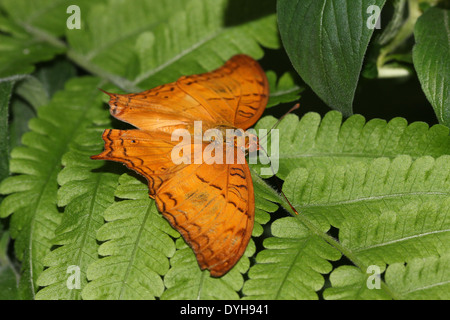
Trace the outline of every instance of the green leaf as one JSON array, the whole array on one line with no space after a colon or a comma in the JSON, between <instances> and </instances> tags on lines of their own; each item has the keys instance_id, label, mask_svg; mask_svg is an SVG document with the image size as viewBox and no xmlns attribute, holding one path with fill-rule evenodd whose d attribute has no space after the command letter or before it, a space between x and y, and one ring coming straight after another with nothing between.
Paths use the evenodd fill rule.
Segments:
<instances>
[{"instance_id":1,"label":"green leaf","mask_svg":"<svg viewBox=\"0 0 450 320\"><path fill-rule=\"evenodd\" d=\"M111 1L106 4L97 4L85 12L86 20L86 27L76 31L70 30L67 34L69 43L72 48L69 53L69 57L86 69L105 78L127 91L136 91L151 88L161 84L175 81L179 76L209 71L220 66L225 60L238 53L245 53L257 58L262 57L263 51L260 45L273 48L279 46L277 34L275 13L270 14L273 2L269 1L249 1L239 7L239 16L246 14L253 19L243 22L235 20L236 11L231 13L232 1L222 0L212 2L207 0L174 0L161 2L140 0L131 2ZM254 17L254 6L257 4L263 14L266 10L269 13ZM117 19L117 12L120 12L120 19Z\"/></svg>"},{"instance_id":2,"label":"green leaf","mask_svg":"<svg viewBox=\"0 0 450 320\"><path fill-rule=\"evenodd\" d=\"M387 300L392 298L384 291L376 287L370 288L367 284L368 280L367 275L363 273L363 271L353 266L345 265L334 269L330 276L330 282L332 287L326 288L323 295L326 300Z\"/></svg>"},{"instance_id":3,"label":"green leaf","mask_svg":"<svg viewBox=\"0 0 450 320\"><path fill-rule=\"evenodd\" d=\"M431 257L427 259L414 259L406 264L398 263L390 265L386 272L386 281L393 289L398 291L401 299L422 300L446 300L450 299L450 256L447 251L446 255Z\"/></svg>"},{"instance_id":4,"label":"green leaf","mask_svg":"<svg viewBox=\"0 0 450 320\"><path fill-rule=\"evenodd\" d=\"M308 168L331 164L338 165L351 164L357 161L369 162L379 157L385 157L394 158L400 155L408 155L415 159L422 156L429 155L434 157L449 154L450 144L449 129L441 125L435 125L430 128L425 122L415 122L410 124L403 118L394 118L388 122L380 119L373 119L367 122L362 115L354 115L342 122L342 114L332 110L321 119L320 115L316 113L308 113L299 120L296 115L289 115L282 120L278 127L280 140L279 147L279 168L277 175L281 178L285 178L288 173L296 168L303 167ZM265 117L258 122L255 129L270 129L278 119L271 117Z\"/></svg>"},{"instance_id":5,"label":"green leaf","mask_svg":"<svg viewBox=\"0 0 450 320\"><path fill-rule=\"evenodd\" d=\"M8 121L9 117L9 107L10 99L14 83L13 81L2 81L0 78L0 182L9 175L9 153L10 149L9 142L9 125Z\"/></svg>"},{"instance_id":6,"label":"green leaf","mask_svg":"<svg viewBox=\"0 0 450 320\"><path fill-rule=\"evenodd\" d=\"M243 291L247 299L318 299L316 291L320 290L324 284L323 274L329 273L332 269L332 265L326 260L338 260L341 256L339 252L328 244L322 238L311 234L309 230L296 219L292 217L277 219L272 225L271 230L274 237L264 239L264 245L265 249L258 253L255 264L250 270L249 279L245 284Z\"/></svg>"},{"instance_id":7,"label":"green leaf","mask_svg":"<svg viewBox=\"0 0 450 320\"><path fill-rule=\"evenodd\" d=\"M19 299L17 287L17 277L11 262L7 255L9 241L10 241L9 233L3 230L3 227L0 221L0 289L0 300L15 300Z\"/></svg>"},{"instance_id":8,"label":"green leaf","mask_svg":"<svg viewBox=\"0 0 450 320\"><path fill-rule=\"evenodd\" d=\"M336 227L341 228L344 222L351 218L365 219L362 213L381 215L385 211L396 211L405 206L405 201L432 201L438 203L444 202L449 196L450 180L447 179L450 166L450 156L443 156L435 160L428 156L419 158L414 161L408 156L400 156L391 160L387 158L378 158L369 163L355 162L348 166L337 166L330 164L308 170L301 168L293 170L286 179L283 186L286 196L299 211L316 221L327 221Z\"/></svg>"},{"instance_id":9,"label":"green leaf","mask_svg":"<svg viewBox=\"0 0 450 320\"><path fill-rule=\"evenodd\" d=\"M179 235L157 211L154 201L149 198L147 186L140 181L128 175L123 175L120 179L120 185L116 192L116 196L127 199L113 204L104 212L103 217L108 222L97 231L97 239L104 242L99 248L99 254L103 257L89 266L87 276L90 281L82 292L83 299L153 299L162 295L164 286L161 276L167 273L169 266L168 258L174 254L175 250L174 242L170 237L178 237Z\"/></svg>"},{"instance_id":10,"label":"green leaf","mask_svg":"<svg viewBox=\"0 0 450 320\"><path fill-rule=\"evenodd\" d=\"M42 289L36 294L36 299L65 299L72 300L81 298L81 290L87 283L86 273L90 264L99 259L97 253L99 246L96 239L97 230L103 225L102 215L106 208L114 202L114 191L117 185L118 175L106 172L90 172L101 166L103 162L91 160L90 156L98 153L102 150L103 144L100 137L104 127L109 125L110 116L102 110L104 105L100 102L96 102L97 112L92 108L89 119L94 126L86 126L85 130L75 140L70 147L70 151L63 156L62 163L64 169L58 174L58 182L61 186L58 191L58 206L65 207L61 223L55 231L55 238L51 241L57 247L45 256L44 263L48 267L39 277L37 283ZM71 274L70 269L76 267L80 272L73 277L79 276L79 279L68 279ZM79 288L69 288L67 283L74 284L78 280Z\"/></svg>"},{"instance_id":11,"label":"green leaf","mask_svg":"<svg viewBox=\"0 0 450 320\"><path fill-rule=\"evenodd\" d=\"M269 101L266 107L269 108L277 105L283 103L288 103L300 99L300 93L304 90L300 86L295 83L292 74L287 72L277 79L276 73L272 71L268 71L266 74L268 79L270 91Z\"/></svg>"},{"instance_id":12,"label":"green leaf","mask_svg":"<svg viewBox=\"0 0 450 320\"><path fill-rule=\"evenodd\" d=\"M65 82L76 75L75 67L67 60L57 60L38 68L35 73L24 78L17 86L15 93L25 100L36 110L41 106L47 104L56 91L64 89Z\"/></svg>"},{"instance_id":13,"label":"green leaf","mask_svg":"<svg viewBox=\"0 0 450 320\"><path fill-rule=\"evenodd\" d=\"M309 228L317 234L317 230L329 227L328 223L339 228L339 243L322 234L327 241L340 251L359 268L360 273L346 270L336 274L332 277L338 288L329 292L329 298L360 298L370 296L367 292L354 292L363 286L362 282L369 275L361 276L369 266L374 265L384 271L386 264L410 262L416 259L430 260L449 254L449 248L446 244L450 241L450 197L449 188L450 156L444 156L434 159L428 156L413 161L407 156L401 156L391 160L384 158L378 158L369 163L356 162L349 166L335 166L331 164L316 168L295 170L290 173L283 186L283 191L292 204L299 212L298 219L308 222ZM400 286L394 287L387 281L381 287L385 294L393 298L400 298L406 289ZM440 282L447 283L450 279L441 276Z\"/></svg>"},{"instance_id":14,"label":"green leaf","mask_svg":"<svg viewBox=\"0 0 450 320\"><path fill-rule=\"evenodd\" d=\"M427 200L427 196L431 198L433 197L422 191L417 196L417 200L412 196L402 196L406 198L412 198L405 204L397 206L391 204L389 208L373 209L375 200L371 200L366 206L371 208L372 210L358 208L354 206L350 209L353 214L347 214L344 224L340 229L339 241L357 255L359 260L366 264L375 264L382 267L385 263L389 264L413 260L418 257L439 256L447 253L450 240L450 197L443 195L435 195L436 199Z\"/></svg>"},{"instance_id":15,"label":"green leaf","mask_svg":"<svg viewBox=\"0 0 450 320\"><path fill-rule=\"evenodd\" d=\"M416 44L413 51L413 57L414 65L424 92L434 109L437 117L440 123L450 127L450 40L449 36L450 32L450 10L446 10L437 8L431 8L424 13L417 21L414 32L414 36L416 40Z\"/></svg>"},{"instance_id":16,"label":"green leaf","mask_svg":"<svg viewBox=\"0 0 450 320\"><path fill-rule=\"evenodd\" d=\"M29 124L31 131L25 134L22 140L23 146L17 147L12 151L10 167L12 172L18 174L3 180L0 184L0 193L9 195L0 203L0 217L6 217L12 214L10 225L11 236L15 239L15 251L17 256L22 262L22 275L20 285L22 297L32 298L37 290L36 281L44 267L43 260L50 250L55 231L61 220L61 216L57 207L57 176L61 168L61 159L72 143L77 141L88 125L92 125L91 121L92 113L102 112L101 107L100 93L97 89L101 83L99 79L93 78L77 78L68 83L65 90L55 95L50 104L39 108L38 117L31 120Z\"/></svg>"},{"instance_id":17,"label":"green leaf","mask_svg":"<svg viewBox=\"0 0 450 320\"><path fill-rule=\"evenodd\" d=\"M366 13L370 5L377 5L380 9L384 6L385 0L365 0L361 1L347 0L332 1L326 0L279 0L277 4L278 22L281 36L285 48L295 68L301 77L326 104L348 116L352 114L352 105L355 93L363 63L365 53L374 30L368 28L367 22L371 17L371 13Z\"/></svg>"},{"instance_id":18,"label":"green leaf","mask_svg":"<svg viewBox=\"0 0 450 320\"><path fill-rule=\"evenodd\" d=\"M29 32L36 32L47 33L55 36L59 36L63 35L66 27L66 20L68 16L66 13L66 8L70 5L64 0L35 0L31 1L27 0L2 0L0 6L16 24L20 26Z\"/></svg>"},{"instance_id":19,"label":"green leaf","mask_svg":"<svg viewBox=\"0 0 450 320\"><path fill-rule=\"evenodd\" d=\"M0 12L0 31L4 31L0 35L0 78L11 77L15 75L31 73L34 69L34 65L38 62L45 61L52 59L55 55L64 51L64 49L61 44L51 44L37 35L29 34L27 30L9 21ZM4 27L6 23L8 26Z\"/></svg>"},{"instance_id":20,"label":"green leaf","mask_svg":"<svg viewBox=\"0 0 450 320\"><path fill-rule=\"evenodd\" d=\"M434 256L424 259L425 258L414 259L407 263L395 263L389 266L384 275L386 283L391 289L397 293L397 298L404 300L448 300L450 291L449 254L441 256ZM331 286L324 291L324 298L330 300L340 300L344 299L349 300L362 299L366 300L381 299L390 299L383 290L374 286L370 290L367 284L367 275L357 268L352 266L343 266L334 270L330 276Z\"/></svg>"},{"instance_id":21,"label":"green leaf","mask_svg":"<svg viewBox=\"0 0 450 320\"><path fill-rule=\"evenodd\" d=\"M170 261L172 267L164 278L164 283L167 288L162 296L162 299L169 300L177 299L178 300L233 300L239 298L238 292L242 287L244 281L241 273L245 273L249 269L248 256L252 255L255 249L252 240L250 243L244 255L235 267L233 267L225 276L218 278L214 278L210 276L208 270L202 271L198 268L198 263L192 250L183 242L177 242L178 249Z\"/></svg>"}]
</instances>

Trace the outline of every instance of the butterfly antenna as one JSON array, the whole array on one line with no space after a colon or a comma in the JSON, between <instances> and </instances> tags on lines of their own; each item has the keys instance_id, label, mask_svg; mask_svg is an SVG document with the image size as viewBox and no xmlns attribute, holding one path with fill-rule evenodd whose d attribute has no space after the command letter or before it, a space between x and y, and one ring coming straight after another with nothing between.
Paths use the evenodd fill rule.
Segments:
<instances>
[{"instance_id":1,"label":"butterfly antenna","mask_svg":"<svg viewBox=\"0 0 450 320\"><path fill-rule=\"evenodd\" d=\"M100 88L97 89L111 97L115 96L114 95L114 94L108 92Z\"/></svg>"},{"instance_id":2,"label":"butterfly antenna","mask_svg":"<svg viewBox=\"0 0 450 320\"><path fill-rule=\"evenodd\" d=\"M297 210L295 209L286 196L282 190L282 188L278 180L275 179L276 182L281 193L288 204L291 208L293 212L297 215L299 214ZM263 150L263 151L270 160L270 158L268 154L265 149L261 146L260 145L260 149ZM276 174L272 166L271 161L270 162L270 167L274 176L276 176Z\"/></svg>"},{"instance_id":3,"label":"butterfly antenna","mask_svg":"<svg viewBox=\"0 0 450 320\"><path fill-rule=\"evenodd\" d=\"M272 127L265 136L264 136L259 140L263 140L263 139L268 137L268 136L274 128L278 126L281 121L289 114L296 110L301 106L299 105L301 104L297 103L286 113L281 117L278 120Z\"/></svg>"}]
</instances>

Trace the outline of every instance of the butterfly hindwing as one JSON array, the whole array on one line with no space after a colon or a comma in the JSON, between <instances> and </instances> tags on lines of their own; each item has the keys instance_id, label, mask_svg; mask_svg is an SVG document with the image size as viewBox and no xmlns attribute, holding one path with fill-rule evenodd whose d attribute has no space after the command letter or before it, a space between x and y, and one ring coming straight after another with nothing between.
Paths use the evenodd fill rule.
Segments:
<instances>
[{"instance_id":1,"label":"butterfly hindwing","mask_svg":"<svg viewBox=\"0 0 450 320\"><path fill-rule=\"evenodd\" d=\"M249 169L247 164L229 164L217 165L199 164L184 168L173 178L163 183L155 198L158 208L175 229L179 231L188 244L192 247L201 268L210 270L211 276L221 276L230 270L242 256L250 239L254 222L254 197L253 186Z\"/></svg>"}]
</instances>

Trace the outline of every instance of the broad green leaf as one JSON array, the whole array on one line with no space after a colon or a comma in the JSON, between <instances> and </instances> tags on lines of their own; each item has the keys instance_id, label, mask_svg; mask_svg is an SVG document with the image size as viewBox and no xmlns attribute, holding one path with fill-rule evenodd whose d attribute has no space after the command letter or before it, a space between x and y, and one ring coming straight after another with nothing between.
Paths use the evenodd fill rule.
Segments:
<instances>
[{"instance_id":1,"label":"broad green leaf","mask_svg":"<svg viewBox=\"0 0 450 320\"><path fill-rule=\"evenodd\" d=\"M440 123L450 127L450 21L450 10L446 10L437 8L431 8L424 13L418 20L415 27L414 34L416 42L413 52L413 56L414 66L422 86L422 88L435 111L437 117Z\"/></svg>"},{"instance_id":2,"label":"broad green leaf","mask_svg":"<svg viewBox=\"0 0 450 320\"><path fill-rule=\"evenodd\" d=\"M428 155L436 157L450 153L450 144L449 129L441 125L435 125L430 128L425 122L415 122L410 124L403 118L394 118L388 122L380 119L374 119L366 122L362 115L354 115L343 121L341 113L332 110L321 119L320 115L316 113L308 113L299 120L296 115L289 115L283 119L277 128L279 132L279 168L277 175L281 178L285 178L288 173L296 168L303 167L308 168L326 165L342 165L351 164L357 161L369 162L379 157L385 157L394 158L400 155L408 155L415 159L422 156ZM257 122L256 129L271 129L277 120L272 117L266 117Z\"/></svg>"},{"instance_id":3,"label":"broad green leaf","mask_svg":"<svg viewBox=\"0 0 450 320\"><path fill-rule=\"evenodd\" d=\"M62 219L57 206L57 176L61 169L61 159L72 143L76 142L88 126L92 125L91 118L93 113L105 111L97 109L101 106L100 93L97 89L102 83L99 79L87 77L74 79L68 83L65 90L56 94L49 105L40 107L38 113L38 117L31 120L29 124L31 131L25 134L22 139L23 146L17 147L12 151L10 169L15 175L4 180L0 184L0 193L9 195L0 203L0 217L6 217L12 214L10 225L11 236L15 239L15 251L17 256L22 262L21 293L23 297L33 298L37 289L36 281L44 267L44 258L50 250L56 229Z\"/></svg>"},{"instance_id":4,"label":"broad green leaf","mask_svg":"<svg viewBox=\"0 0 450 320\"><path fill-rule=\"evenodd\" d=\"M312 234L295 218L289 217L276 220L270 228L274 236L263 240L265 249L258 253L255 264L249 271L249 280L244 284L243 292L247 299L277 299L281 300L290 299L318 299L316 292L324 286L324 279L322 275L328 273L332 270L332 265L326 260L338 260L341 256L339 252L328 244L322 238Z\"/></svg>"},{"instance_id":5,"label":"broad green leaf","mask_svg":"<svg viewBox=\"0 0 450 320\"><path fill-rule=\"evenodd\" d=\"M352 106L355 93L367 48L374 29L368 27L368 23L372 18L372 10L367 13L370 6L375 5L380 9L384 6L385 0L364 0L360 1L348 0L280 0L277 2L278 22L281 36L285 48L294 67L302 78L326 104L348 116L352 114Z\"/></svg>"}]
</instances>

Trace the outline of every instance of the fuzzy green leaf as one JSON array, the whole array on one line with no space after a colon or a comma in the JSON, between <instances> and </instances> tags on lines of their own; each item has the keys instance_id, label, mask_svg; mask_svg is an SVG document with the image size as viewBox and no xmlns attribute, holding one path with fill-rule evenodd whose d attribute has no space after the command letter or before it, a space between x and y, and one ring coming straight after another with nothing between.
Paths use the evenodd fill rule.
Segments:
<instances>
[{"instance_id":1,"label":"fuzzy green leaf","mask_svg":"<svg viewBox=\"0 0 450 320\"><path fill-rule=\"evenodd\" d=\"M440 123L450 127L450 28L450 10L446 10L437 8L431 8L424 13L417 21L414 32L414 36L416 40L416 44L413 51L413 56L414 66L416 70L423 89L427 97L434 109L437 117Z\"/></svg>"},{"instance_id":2,"label":"fuzzy green leaf","mask_svg":"<svg viewBox=\"0 0 450 320\"><path fill-rule=\"evenodd\" d=\"M348 117L352 112L352 105L366 50L374 29L367 26L367 21L371 18L371 14L366 12L371 5L376 5L380 9L384 6L385 0L365 0L361 1L347 0L328 1L324 0L279 0L277 4L278 20L281 37L285 48L295 68L302 78L327 105L342 112Z\"/></svg>"}]
</instances>

